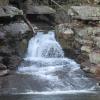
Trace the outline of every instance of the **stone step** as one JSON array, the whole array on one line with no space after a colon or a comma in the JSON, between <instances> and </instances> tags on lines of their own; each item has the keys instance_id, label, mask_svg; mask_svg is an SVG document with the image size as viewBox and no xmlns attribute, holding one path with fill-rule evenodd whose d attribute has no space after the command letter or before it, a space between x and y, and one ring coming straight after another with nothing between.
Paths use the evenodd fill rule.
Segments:
<instances>
[{"instance_id":1,"label":"stone step","mask_svg":"<svg viewBox=\"0 0 100 100\"><path fill-rule=\"evenodd\" d=\"M95 20L99 21L100 19L100 7L98 6L73 6L68 10L68 14L72 16L72 18L77 19L86 20L88 20L97 21Z\"/></svg>"},{"instance_id":2,"label":"stone step","mask_svg":"<svg viewBox=\"0 0 100 100\"><path fill-rule=\"evenodd\" d=\"M8 5L9 1L10 0L0 0L0 6L3 6Z\"/></svg>"},{"instance_id":3,"label":"stone step","mask_svg":"<svg viewBox=\"0 0 100 100\"><path fill-rule=\"evenodd\" d=\"M0 18L3 17L13 17L19 15L23 15L23 11L18 9L18 8L11 6L0 6Z\"/></svg>"},{"instance_id":4,"label":"stone step","mask_svg":"<svg viewBox=\"0 0 100 100\"><path fill-rule=\"evenodd\" d=\"M28 6L25 10L26 14L55 14L56 11L52 8L48 6L35 6L32 5Z\"/></svg>"}]
</instances>

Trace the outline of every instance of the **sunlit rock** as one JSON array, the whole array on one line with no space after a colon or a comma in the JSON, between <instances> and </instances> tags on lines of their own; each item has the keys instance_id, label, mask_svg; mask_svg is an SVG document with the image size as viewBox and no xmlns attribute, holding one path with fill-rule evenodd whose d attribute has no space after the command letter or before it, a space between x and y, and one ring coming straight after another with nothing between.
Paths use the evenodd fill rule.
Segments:
<instances>
[{"instance_id":1,"label":"sunlit rock","mask_svg":"<svg viewBox=\"0 0 100 100\"><path fill-rule=\"evenodd\" d=\"M91 63L99 64L100 62L100 51L93 51L95 52L91 52L89 55L89 58Z\"/></svg>"},{"instance_id":2,"label":"sunlit rock","mask_svg":"<svg viewBox=\"0 0 100 100\"><path fill-rule=\"evenodd\" d=\"M7 46L3 44L1 45L4 45L0 47L0 55L3 56L8 56L12 54L13 52L14 54L14 50Z\"/></svg>"},{"instance_id":3,"label":"sunlit rock","mask_svg":"<svg viewBox=\"0 0 100 100\"><path fill-rule=\"evenodd\" d=\"M25 54L28 43L28 40L26 39L22 39L22 42L21 40L18 46L18 48L21 48L19 49L18 49L19 55L24 55Z\"/></svg>"},{"instance_id":4,"label":"sunlit rock","mask_svg":"<svg viewBox=\"0 0 100 100\"><path fill-rule=\"evenodd\" d=\"M5 33L4 32L0 32L0 40L6 39L5 38Z\"/></svg>"},{"instance_id":5,"label":"sunlit rock","mask_svg":"<svg viewBox=\"0 0 100 100\"><path fill-rule=\"evenodd\" d=\"M0 70L0 76L4 76L9 74L9 70Z\"/></svg>"},{"instance_id":6,"label":"sunlit rock","mask_svg":"<svg viewBox=\"0 0 100 100\"><path fill-rule=\"evenodd\" d=\"M29 26L24 22L20 22L18 23L12 23L8 25L3 26L4 31L8 32L8 33L13 35L20 34L24 34L30 31Z\"/></svg>"},{"instance_id":7,"label":"sunlit rock","mask_svg":"<svg viewBox=\"0 0 100 100\"><path fill-rule=\"evenodd\" d=\"M61 24L57 26L56 27L56 35L58 40L62 46L62 48L66 48L64 49L68 48L72 48L71 47L73 43L72 43L74 36L74 32L70 27L69 29L66 23L65 24Z\"/></svg>"},{"instance_id":8,"label":"sunlit rock","mask_svg":"<svg viewBox=\"0 0 100 100\"><path fill-rule=\"evenodd\" d=\"M95 37L94 40L96 43L96 45L99 49L100 47L100 37Z\"/></svg>"},{"instance_id":9,"label":"sunlit rock","mask_svg":"<svg viewBox=\"0 0 100 100\"><path fill-rule=\"evenodd\" d=\"M100 64L97 65L90 68L90 73L91 73L97 76L100 76Z\"/></svg>"},{"instance_id":10,"label":"sunlit rock","mask_svg":"<svg viewBox=\"0 0 100 100\"><path fill-rule=\"evenodd\" d=\"M10 0L0 0L0 6L3 6L8 5L9 1Z\"/></svg>"},{"instance_id":11,"label":"sunlit rock","mask_svg":"<svg viewBox=\"0 0 100 100\"><path fill-rule=\"evenodd\" d=\"M71 15L74 19L89 20L100 20L100 7L90 6L72 6L69 10L68 12L70 16Z\"/></svg>"},{"instance_id":12,"label":"sunlit rock","mask_svg":"<svg viewBox=\"0 0 100 100\"><path fill-rule=\"evenodd\" d=\"M72 37L74 33L72 30L67 28L62 34L63 34L63 38L67 40L67 39Z\"/></svg>"},{"instance_id":13,"label":"sunlit rock","mask_svg":"<svg viewBox=\"0 0 100 100\"><path fill-rule=\"evenodd\" d=\"M1 57L0 55L0 63L2 63L3 59L2 55Z\"/></svg>"},{"instance_id":14,"label":"sunlit rock","mask_svg":"<svg viewBox=\"0 0 100 100\"><path fill-rule=\"evenodd\" d=\"M12 56L5 57L3 61L7 66L7 68L11 70L15 70L21 62L22 59L18 56L14 55L10 55Z\"/></svg>"},{"instance_id":15,"label":"sunlit rock","mask_svg":"<svg viewBox=\"0 0 100 100\"><path fill-rule=\"evenodd\" d=\"M23 14L22 10L19 10L18 8L11 6L1 6L0 9L0 17L13 17L19 15L23 15Z\"/></svg>"},{"instance_id":16,"label":"sunlit rock","mask_svg":"<svg viewBox=\"0 0 100 100\"><path fill-rule=\"evenodd\" d=\"M4 76L8 74L9 72L9 70L7 70L7 66L3 65L5 64L0 63L0 76Z\"/></svg>"},{"instance_id":17,"label":"sunlit rock","mask_svg":"<svg viewBox=\"0 0 100 100\"><path fill-rule=\"evenodd\" d=\"M92 49L91 48L90 46L85 46L85 45L81 47L81 51L83 51L87 53L90 53Z\"/></svg>"},{"instance_id":18,"label":"sunlit rock","mask_svg":"<svg viewBox=\"0 0 100 100\"><path fill-rule=\"evenodd\" d=\"M38 6L30 5L25 8L25 13L28 14L54 14L56 11L52 8L51 8L48 6Z\"/></svg>"},{"instance_id":19,"label":"sunlit rock","mask_svg":"<svg viewBox=\"0 0 100 100\"><path fill-rule=\"evenodd\" d=\"M1 63L0 64L0 70L6 70L7 68L7 66L6 66Z\"/></svg>"}]
</instances>

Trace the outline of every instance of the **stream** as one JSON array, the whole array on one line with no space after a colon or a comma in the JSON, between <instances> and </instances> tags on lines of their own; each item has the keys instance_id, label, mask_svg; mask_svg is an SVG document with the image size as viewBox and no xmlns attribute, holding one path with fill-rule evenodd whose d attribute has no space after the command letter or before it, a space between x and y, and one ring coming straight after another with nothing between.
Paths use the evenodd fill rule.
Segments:
<instances>
[{"instance_id":1,"label":"stream","mask_svg":"<svg viewBox=\"0 0 100 100\"><path fill-rule=\"evenodd\" d=\"M17 71L13 76L9 76L5 79L2 80L6 83L6 87L1 87L3 88L2 91L0 91L2 94L6 94L8 95L0 96L0 100L100 100L99 91L95 91L96 82L94 79L90 78L88 78L84 72L80 69L80 65L78 64L73 60L66 57L64 57L64 53L60 45L56 40L55 37L55 33L52 31L50 31L46 34L43 33L45 32L38 32L36 36L31 38L29 42L28 48L24 60L20 66L19 67Z\"/></svg>"}]
</instances>

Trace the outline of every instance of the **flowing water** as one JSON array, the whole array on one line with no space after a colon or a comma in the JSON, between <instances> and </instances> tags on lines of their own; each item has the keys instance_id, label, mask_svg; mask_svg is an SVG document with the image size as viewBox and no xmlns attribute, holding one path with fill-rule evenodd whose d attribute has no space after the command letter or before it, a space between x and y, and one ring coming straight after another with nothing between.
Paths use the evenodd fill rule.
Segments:
<instances>
[{"instance_id":1,"label":"flowing water","mask_svg":"<svg viewBox=\"0 0 100 100\"><path fill-rule=\"evenodd\" d=\"M18 73L30 75L32 75L32 77L34 81L36 84L34 84L34 88L30 91L29 92L29 93L38 94L57 94L72 93L76 93L87 92L92 91L95 85L96 84L94 80L90 78L87 78L84 72L80 69L80 65L75 62L75 61L64 57L64 53L61 47L57 41L56 41L54 32L49 32L46 34L45 34L42 32L38 32L36 36L31 38L31 39L29 42L27 53L24 59L24 62L18 70Z\"/></svg>"},{"instance_id":2,"label":"flowing water","mask_svg":"<svg viewBox=\"0 0 100 100\"><path fill-rule=\"evenodd\" d=\"M84 72L80 69L80 65L75 62L75 61L64 57L64 53L61 47L57 41L56 41L54 32L48 32L48 34L44 34L43 32L38 32L36 36L32 38L31 39L29 42L27 53L22 63L19 67L18 71L13 74L14 75L9 75L5 77L0 78L0 100L100 100L100 94L99 90L94 90L95 85L96 87L96 81L91 78L87 78Z\"/></svg>"}]
</instances>

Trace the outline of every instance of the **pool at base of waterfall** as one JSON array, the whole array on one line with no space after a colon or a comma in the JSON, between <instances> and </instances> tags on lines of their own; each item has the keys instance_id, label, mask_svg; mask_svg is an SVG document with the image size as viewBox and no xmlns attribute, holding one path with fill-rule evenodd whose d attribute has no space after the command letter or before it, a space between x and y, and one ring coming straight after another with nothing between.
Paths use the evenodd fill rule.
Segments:
<instances>
[{"instance_id":1,"label":"pool at base of waterfall","mask_svg":"<svg viewBox=\"0 0 100 100\"><path fill-rule=\"evenodd\" d=\"M88 94L67 94L53 95L14 95L10 96L12 95L0 96L0 100L100 100L100 95L98 94L90 94L86 93Z\"/></svg>"},{"instance_id":2,"label":"pool at base of waterfall","mask_svg":"<svg viewBox=\"0 0 100 100\"><path fill-rule=\"evenodd\" d=\"M29 81L29 87L31 87L30 90L26 88L27 93L38 94L43 94L47 93L48 94L53 93L51 94L72 93L76 93L87 92L91 91L95 88L96 84L96 82L94 79L86 77L85 73L80 69L80 65L75 62L74 60L64 57L64 53L60 45L56 40L55 38L55 34L53 31L49 31L46 35L42 32L38 32L36 36L31 38L29 42L29 43L26 55L23 62L22 63L19 67L17 73L17 74L30 75L31 77L31 81Z\"/></svg>"}]
</instances>

